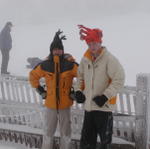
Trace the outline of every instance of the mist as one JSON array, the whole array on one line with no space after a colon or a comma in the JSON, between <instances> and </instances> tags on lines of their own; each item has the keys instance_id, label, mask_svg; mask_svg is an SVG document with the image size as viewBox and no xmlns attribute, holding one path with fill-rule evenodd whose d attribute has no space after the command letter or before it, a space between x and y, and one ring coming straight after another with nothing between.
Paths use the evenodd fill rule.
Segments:
<instances>
[{"instance_id":1,"label":"mist","mask_svg":"<svg viewBox=\"0 0 150 149\"><path fill-rule=\"evenodd\" d=\"M125 70L126 76L126 85L136 85L136 74L141 72L145 73L149 73L150 71L146 66L150 64L149 57L150 53L149 51L150 47L149 43L150 35L150 28L149 30L150 22L149 20L150 16L150 1L146 0L81 0L34 0L0 0L0 31L7 21L12 21L14 25L11 32L13 40L13 47L10 54L9 71L14 75L19 75L28 76L29 69L26 68L27 63L26 59L29 57L37 57L44 59L49 53L49 47L55 33L59 28L64 31L64 33L67 37L67 41L64 41L65 52L71 53L79 63L87 47L86 43L79 40L79 31L76 24L82 24L88 27L93 28L99 28L103 30L104 37L103 38L103 45L107 47L109 51L117 57L123 66ZM1 63L1 53L0 55L0 65Z\"/></svg>"},{"instance_id":2,"label":"mist","mask_svg":"<svg viewBox=\"0 0 150 149\"><path fill-rule=\"evenodd\" d=\"M39 23L54 22L52 21L57 20L61 21L66 19L71 21L74 19L81 19L98 18L106 17L114 15L120 15L128 13L128 14L134 12L150 12L150 2L147 0L92 0L94 1L88 0L60 0L62 1L56 0L5 0L0 0L0 13L1 19L0 24L2 24L8 20L12 20L15 24L34 23Z\"/></svg>"}]
</instances>

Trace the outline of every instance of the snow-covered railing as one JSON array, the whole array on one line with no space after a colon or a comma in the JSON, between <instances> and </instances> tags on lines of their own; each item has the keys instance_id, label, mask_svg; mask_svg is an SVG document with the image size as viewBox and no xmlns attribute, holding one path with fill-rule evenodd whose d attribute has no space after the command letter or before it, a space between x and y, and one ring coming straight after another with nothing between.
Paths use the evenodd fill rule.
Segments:
<instances>
[{"instance_id":1,"label":"snow-covered railing","mask_svg":"<svg viewBox=\"0 0 150 149\"><path fill-rule=\"evenodd\" d=\"M43 129L43 119L45 111L42 99L30 85L26 78L22 77L18 77L0 76L0 140L20 142L31 147L35 147L40 148L42 143ZM150 90L150 74L139 74L137 77L137 86L135 87L125 86L120 92L117 97L118 97L116 108L114 112L114 123L113 136L121 138L135 143L136 149L148 149L149 141L149 121L150 117L149 114L149 110L150 102L149 104ZM78 144L77 142L80 138L80 134L83 120L83 116L84 112L82 106L75 103L72 109L71 115L72 127L72 143L74 144L74 148L77 148ZM55 137L59 138L59 132L58 130ZM58 139L56 139L55 145L58 144Z\"/></svg>"}]
</instances>

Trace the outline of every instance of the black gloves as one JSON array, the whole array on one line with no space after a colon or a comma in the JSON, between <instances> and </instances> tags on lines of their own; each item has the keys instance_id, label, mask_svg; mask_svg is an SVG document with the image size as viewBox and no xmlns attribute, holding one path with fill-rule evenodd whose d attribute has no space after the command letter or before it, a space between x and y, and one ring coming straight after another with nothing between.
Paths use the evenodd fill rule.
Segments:
<instances>
[{"instance_id":1,"label":"black gloves","mask_svg":"<svg viewBox=\"0 0 150 149\"><path fill-rule=\"evenodd\" d=\"M108 98L104 95L100 95L102 96L95 96L93 99L94 102L100 107L102 107L108 100Z\"/></svg>"},{"instance_id":2,"label":"black gloves","mask_svg":"<svg viewBox=\"0 0 150 149\"><path fill-rule=\"evenodd\" d=\"M38 88L36 88L36 91L41 95L42 99L46 99L47 93L43 87L42 86L38 86Z\"/></svg>"},{"instance_id":3,"label":"black gloves","mask_svg":"<svg viewBox=\"0 0 150 149\"><path fill-rule=\"evenodd\" d=\"M77 103L84 103L86 99L85 95L80 91L76 91L75 94L76 99Z\"/></svg>"}]
</instances>

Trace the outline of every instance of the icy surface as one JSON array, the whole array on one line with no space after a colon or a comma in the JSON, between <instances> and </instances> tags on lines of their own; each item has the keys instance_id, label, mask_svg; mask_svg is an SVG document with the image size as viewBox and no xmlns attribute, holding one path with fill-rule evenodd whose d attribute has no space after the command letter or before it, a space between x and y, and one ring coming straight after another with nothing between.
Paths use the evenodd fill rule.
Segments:
<instances>
[{"instance_id":1,"label":"icy surface","mask_svg":"<svg viewBox=\"0 0 150 149\"><path fill-rule=\"evenodd\" d=\"M29 148L19 144L4 142L0 141L0 149L29 149ZM118 144L129 144L134 145L134 144L129 142L122 139L113 137L113 143Z\"/></svg>"}]
</instances>

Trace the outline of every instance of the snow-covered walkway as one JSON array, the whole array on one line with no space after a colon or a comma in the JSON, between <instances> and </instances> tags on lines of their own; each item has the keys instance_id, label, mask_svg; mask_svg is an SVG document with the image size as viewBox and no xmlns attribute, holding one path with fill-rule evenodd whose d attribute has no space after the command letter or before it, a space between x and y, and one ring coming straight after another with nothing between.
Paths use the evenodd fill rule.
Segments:
<instances>
[{"instance_id":1,"label":"snow-covered walkway","mask_svg":"<svg viewBox=\"0 0 150 149\"><path fill-rule=\"evenodd\" d=\"M24 146L20 144L6 142L0 141L0 149L29 149L29 148ZM113 143L116 144L129 144L134 146L134 144L129 142L122 139L117 138L113 137Z\"/></svg>"}]
</instances>

